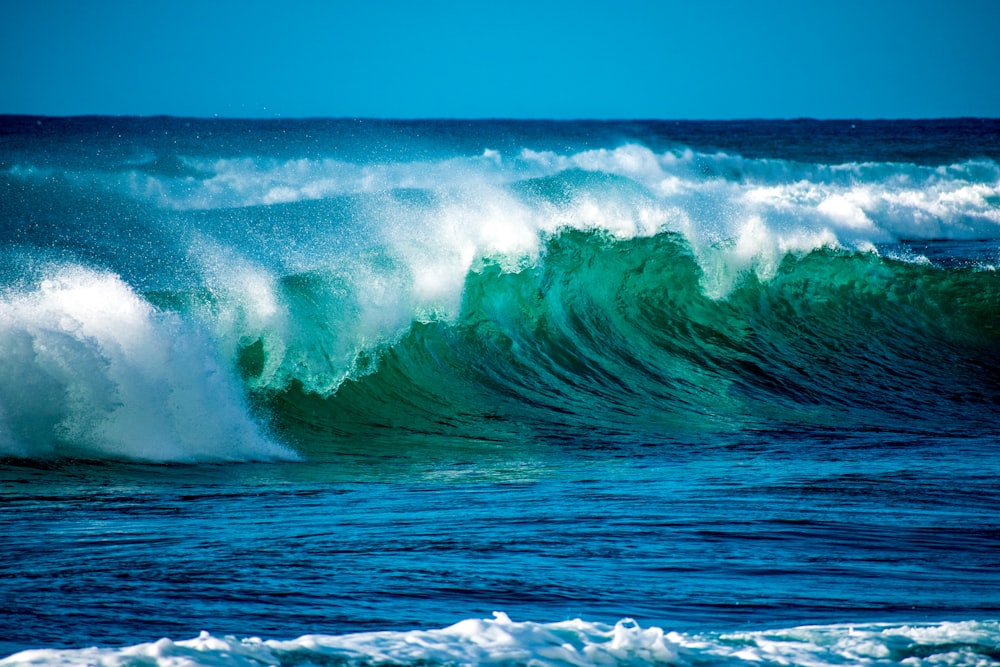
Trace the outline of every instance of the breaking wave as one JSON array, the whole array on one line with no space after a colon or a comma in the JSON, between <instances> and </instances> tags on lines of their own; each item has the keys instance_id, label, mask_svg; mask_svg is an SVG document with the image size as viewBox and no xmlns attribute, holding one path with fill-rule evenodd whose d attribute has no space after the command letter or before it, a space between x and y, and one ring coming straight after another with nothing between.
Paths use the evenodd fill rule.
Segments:
<instances>
[{"instance_id":1,"label":"breaking wave","mask_svg":"<svg viewBox=\"0 0 1000 667\"><path fill-rule=\"evenodd\" d=\"M35 289L0 297L0 427L0 455L28 458L65 455L86 458L124 458L155 461L187 461L297 458L291 450L271 440L250 416L245 395L230 369L219 364L212 344L204 334L176 314L156 310L117 277L77 268L62 268Z\"/></svg>"},{"instance_id":2,"label":"breaking wave","mask_svg":"<svg viewBox=\"0 0 1000 667\"><path fill-rule=\"evenodd\" d=\"M559 151L541 141L519 146L498 135L498 147L475 150L420 146L387 156L369 152L266 154L214 143L178 154L161 145L122 145L106 165L13 151L4 158L3 230L0 353L9 372L0 380L0 454L7 456L90 456L166 461L271 459L297 456L282 441L309 455L334 438L447 434L473 440L593 431L668 438L706 432L847 424L877 428L995 429L1000 359L995 315L1000 294L1000 168L989 156L944 162L803 161L637 143Z\"/></svg>"}]
</instances>

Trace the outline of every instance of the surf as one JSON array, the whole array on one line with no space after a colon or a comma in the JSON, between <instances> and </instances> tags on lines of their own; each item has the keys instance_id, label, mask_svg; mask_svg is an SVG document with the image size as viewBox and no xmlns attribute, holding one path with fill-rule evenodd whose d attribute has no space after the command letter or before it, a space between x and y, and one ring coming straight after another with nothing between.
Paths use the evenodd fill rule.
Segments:
<instances>
[{"instance_id":1,"label":"surf","mask_svg":"<svg viewBox=\"0 0 1000 667\"><path fill-rule=\"evenodd\" d=\"M547 624L516 621L499 611L487 619L470 618L445 628L404 632L376 632L341 635L309 635L286 641L213 636L206 632L191 640L173 641L169 639L123 648L97 648L69 650L28 650L0 660L4 667L39 664L54 665L96 664L105 665L149 664L236 665L307 663L346 665L384 664L403 665L496 665L527 664L551 667L567 665L678 665L701 664L724 665L772 665L805 664L822 666L852 663L887 665L971 665L992 663L1000 651L1000 629L996 622L956 622L909 625L809 626L784 629L710 634L669 632L657 627L641 627L629 618L612 625L575 620Z\"/></svg>"},{"instance_id":2,"label":"surf","mask_svg":"<svg viewBox=\"0 0 1000 667\"><path fill-rule=\"evenodd\" d=\"M593 431L682 440L712 433L797 428L960 429L962 423L995 432L997 267L1000 257L1000 171L988 140L947 143L956 128L930 123L941 146L917 161L905 161L906 131L891 155L832 133L837 124L785 123L781 130L827 136L785 154L754 138L762 127L733 124L730 139L701 125L605 123L218 122L168 119L40 119L33 123L7 123L0 173L8 197L3 198L0 321L7 374L0 403L0 452L11 457L61 456L173 461L278 459L315 454L330 441L386 434L487 441ZM288 128L322 137L323 141L287 140Z\"/></svg>"}]
</instances>

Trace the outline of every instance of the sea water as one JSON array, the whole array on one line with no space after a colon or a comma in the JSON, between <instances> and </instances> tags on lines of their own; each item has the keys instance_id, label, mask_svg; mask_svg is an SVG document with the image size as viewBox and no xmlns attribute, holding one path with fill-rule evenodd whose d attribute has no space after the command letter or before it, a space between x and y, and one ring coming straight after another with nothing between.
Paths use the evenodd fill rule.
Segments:
<instances>
[{"instance_id":1,"label":"sea water","mask_svg":"<svg viewBox=\"0 0 1000 667\"><path fill-rule=\"evenodd\" d=\"M1000 121L573 122L48 118L0 117L0 658L0 664L320 665L389 664L999 664L1000 654Z\"/></svg>"}]
</instances>

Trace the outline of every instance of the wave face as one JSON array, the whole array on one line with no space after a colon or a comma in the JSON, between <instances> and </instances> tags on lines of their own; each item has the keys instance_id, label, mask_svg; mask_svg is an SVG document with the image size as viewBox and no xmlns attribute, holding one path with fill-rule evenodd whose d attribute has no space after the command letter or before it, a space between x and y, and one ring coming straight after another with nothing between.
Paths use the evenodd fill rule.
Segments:
<instances>
[{"instance_id":1,"label":"wave face","mask_svg":"<svg viewBox=\"0 0 1000 667\"><path fill-rule=\"evenodd\" d=\"M511 272L493 263L469 274L455 319L414 323L376 358L339 385L325 367L319 373L298 371L279 400L288 415L323 415L309 426L325 426L332 435L377 437L377 430L501 437L498 424L515 424L534 436L553 430L578 436L596 430L632 437L703 437L705 433L782 428L927 429L943 434L994 429L1000 386L993 371L1000 361L996 317L1000 280L995 271L972 268L954 271L830 248L785 257L766 279L752 273L738 278L721 299L706 292L704 271L685 240L672 232L621 241L590 232L562 232L547 243L537 264ZM245 351L244 360L265 375L267 335Z\"/></svg>"},{"instance_id":2,"label":"wave face","mask_svg":"<svg viewBox=\"0 0 1000 667\"><path fill-rule=\"evenodd\" d=\"M4 667L35 665L204 665L316 664L325 665L536 665L540 667L571 665L807 665L954 666L995 665L1000 654L1000 626L994 622L967 622L909 626L814 626L772 631L701 635L667 632L655 627L642 628L629 619L611 626L577 620L551 624L512 621L507 615L496 612L493 619L469 619L440 630L368 633L336 636L311 635L290 641L220 638L203 633L196 639L174 642L168 639L120 649L27 650L0 661Z\"/></svg>"},{"instance_id":3,"label":"wave face","mask_svg":"<svg viewBox=\"0 0 1000 667\"><path fill-rule=\"evenodd\" d=\"M0 356L9 372L0 381L0 455L25 458L72 457L180 461L320 457L337 441L449 437L483 442L615 434L628 439L700 439L711 433L832 428L996 433L1000 235L1000 135L996 121L932 121L921 123L568 123L311 121L279 122L158 119L6 119L2 122L0 235Z\"/></svg>"}]
</instances>

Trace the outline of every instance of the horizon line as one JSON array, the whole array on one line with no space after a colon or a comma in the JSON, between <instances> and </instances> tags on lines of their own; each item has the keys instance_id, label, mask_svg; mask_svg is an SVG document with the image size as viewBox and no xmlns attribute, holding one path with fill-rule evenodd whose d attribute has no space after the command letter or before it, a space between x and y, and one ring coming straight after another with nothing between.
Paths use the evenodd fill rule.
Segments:
<instances>
[{"instance_id":1,"label":"horizon line","mask_svg":"<svg viewBox=\"0 0 1000 667\"><path fill-rule=\"evenodd\" d=\"M168 113L148 114L79 113L62 114L0 112L0 118L22 118L62 120L104 118L149 120L160 119L207 121L349 121L408 122L538 122L561 123L588 122L606 123L623 122L675 122L679 123L712 122L723 123L738 122L857 122L936 121L979 120L1000 120L1000 115L992 116L959 115L953 116L881 116L865 117L765 116L754 116L725 118L667 117L569 117L563 118L496 116L412 116L318 115L228 116L220 114L204 115L182 115Z\"/></svg>"}]
</instances>

